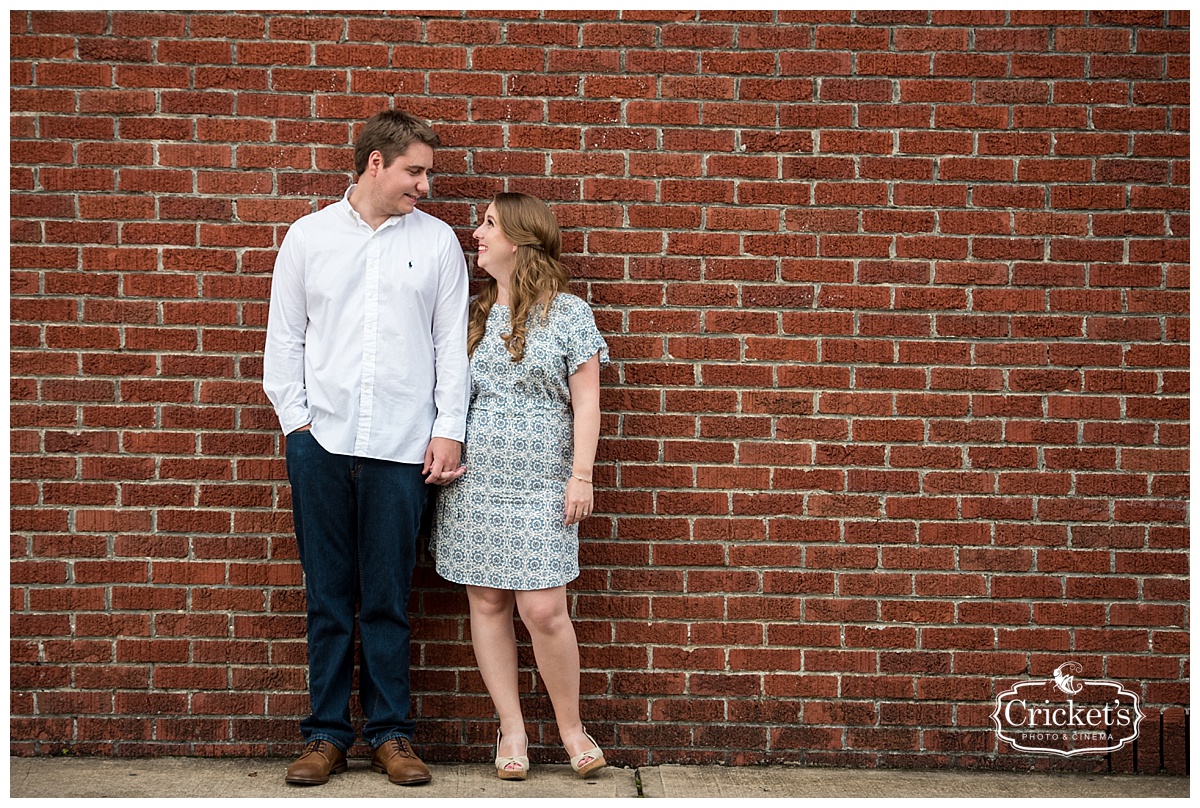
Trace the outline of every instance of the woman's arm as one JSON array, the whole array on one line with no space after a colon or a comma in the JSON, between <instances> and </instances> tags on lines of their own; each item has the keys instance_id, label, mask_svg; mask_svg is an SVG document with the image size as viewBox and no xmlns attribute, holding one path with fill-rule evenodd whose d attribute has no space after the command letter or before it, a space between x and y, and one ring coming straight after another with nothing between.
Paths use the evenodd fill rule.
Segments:
<instances>
[{"instance_id":1,"label":"woman's arm","mask_svg":"<svg viewBox=\"0 0 1200 808\"><path fill-rule=\"evenodd\" d=\"M564 526L577 523L591 514L594 506L593 467L598 443L600 424L599 389L600 365L598 353L586 361L568 379L573 415L574 454L571 477L567 483Z\"/></svg>"}]
</instances>

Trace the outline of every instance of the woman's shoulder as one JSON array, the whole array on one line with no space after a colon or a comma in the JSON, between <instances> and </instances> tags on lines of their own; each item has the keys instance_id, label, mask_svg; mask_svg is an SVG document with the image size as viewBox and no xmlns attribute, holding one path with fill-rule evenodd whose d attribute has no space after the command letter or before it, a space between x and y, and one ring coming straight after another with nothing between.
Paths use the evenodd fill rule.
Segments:
<instances>
[{"instance_id":1,"label":"woman's shoulder","mask_svg":"<svg viewBox=\"0 0 1200 808\"><path fill-rule=\"evenodd\" d=\"M566 313L572 316L580 316L585 314L590 317L591 315L591 307L585 300L569 292L560 292L556 294L552 304L552 312L557 309Z\"/></svg>"}]
</instances>

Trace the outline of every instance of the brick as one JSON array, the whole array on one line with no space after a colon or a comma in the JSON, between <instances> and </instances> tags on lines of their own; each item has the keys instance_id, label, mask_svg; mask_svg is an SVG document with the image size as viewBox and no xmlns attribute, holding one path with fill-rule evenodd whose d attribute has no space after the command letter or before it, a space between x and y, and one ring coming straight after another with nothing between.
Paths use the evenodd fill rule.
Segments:
<instances>
[{"instance_id":1,"label":"brick","mask_svg":"<svg viewBox=\"0 0 1200 808\"><path fill-rule=\"evenodd\" d=\"M303 598L278 429L258 382L274 252L291 221L340 197L351 180L351 142L366 115L400 105L432 120L444 139L432 212L451 221L465 244L487 198L511 185L554 201L577 293L591 303L616 361L603 377L596 516L582 526L583 576L569 589L583 649L585 693L634 693L611 702L613 753L636 765L651 759L747 764L777 761L767 747L825 764L927 766L953 749L967 767L991 765L985 717L995 673L1049 672L1072 640L1094 670L1141 670L1156 649L1146 696L1181 712L1186 631L1187 310L1186 17L1174 12L674 11L402 14L19 12L12 16L12 379L13 626L35 638L15 642L14 750L55 753L60 739L92 754L259 754L294 741L294 720L305 712ZM489 708L467 648L465 604L421 561L414 612L420 652L413 676L438 714L485 716ZM428 751L460 761L459 730L433 720ZM46 708L81 713L69 727L31 713ZM672 727L628 735L648 711ZM634 651L602 651L612 637L634 641ZM716 736L746 748L717 752Z\"/></svg>"}]
</instances>

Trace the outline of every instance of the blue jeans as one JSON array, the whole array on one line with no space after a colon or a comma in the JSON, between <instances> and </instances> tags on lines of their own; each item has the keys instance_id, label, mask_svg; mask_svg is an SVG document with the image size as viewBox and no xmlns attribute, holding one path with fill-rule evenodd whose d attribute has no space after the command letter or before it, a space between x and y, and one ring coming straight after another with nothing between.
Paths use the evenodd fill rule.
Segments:
<instances>
[{"instance_id":1,"label":"blue jeans","mask_svg":"<svg viewBox=\"0 0 1200 808\"><path fill-rule=\"evenodd\" d=\"M349 707L353 676L355 611L357 599L362 653L359 680L361 705L367 718L362 737L373 748L396 737L412 738L415 724L410 715L409 651L410 633L407 610L416 555L417 534L428 492L418 465L338 455L327 452L308 431L291 433L286 440L286 463L292 494L294 524L305 581L311 715L299 722L304 741L327 740L345 751L355 742Z\"/></svg>"}]
</instances>

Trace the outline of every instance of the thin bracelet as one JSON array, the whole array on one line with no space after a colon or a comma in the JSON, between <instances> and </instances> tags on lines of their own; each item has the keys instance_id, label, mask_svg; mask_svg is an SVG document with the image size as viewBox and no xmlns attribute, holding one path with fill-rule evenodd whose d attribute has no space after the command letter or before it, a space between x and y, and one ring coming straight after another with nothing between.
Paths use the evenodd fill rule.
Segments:
<instances>
[{"instance_id":1,"label":"thin bracelet","mask_svg":"<svg viewBox=\"0 0 1200 808\"><path fill-rule=\"evenodd\" d=\"M572 478L578 479L591 485L593 482L591 479L587 479L573 473L571 475Z\"/></svg>"}]
</instances>

